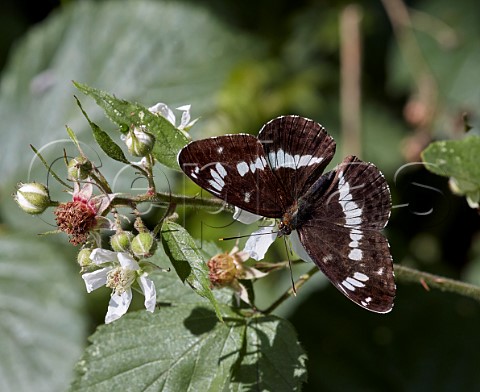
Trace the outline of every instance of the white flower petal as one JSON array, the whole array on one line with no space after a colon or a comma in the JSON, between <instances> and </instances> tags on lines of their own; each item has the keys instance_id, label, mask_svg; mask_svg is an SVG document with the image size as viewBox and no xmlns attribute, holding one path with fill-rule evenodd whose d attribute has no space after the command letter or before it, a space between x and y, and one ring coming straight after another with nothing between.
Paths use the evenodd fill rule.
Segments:
<instances>
[{"instance_id":1,"label":"white flower petal","mask_svg":"<svg viewBox=\"0 0 480 392\"><path fill-rule=\"evenodd\" d=\"M300 241L298 233L295 229L291 234L290 237L290 241L293 249L296 254L303 260L309 262L313 262L313 261L308 254Z\"/></svg>"},{"instance_id":2,"label":"white flower petal","mask_svg":"<svg viewBox=\"0 0 480 392\"><path fill-rule=\"evenodd\" d=\"M183 105L179 107L175 108L178 110L182 111L186 112L185 111L189 112L191 107L191 105L189 104L185 105Z\"/></svg>"},{"instance_id":3,"label":"white flower petal","mask_svg":"<svg viewBox=\"0 0 480 392\"><path fill-rule=\"evenodd\" d=\"M186 105L179 107L176 109L182 111L182 115L180 124L178 127L178 129L182 130L188 126L191 118L190 113L190 109L191 105Z\"/></svg>"},{"instance_id":4,"label":"white flower petal","mask_svg":"<svg viewBox=\"0 0 480 392\"><path fill-rule=\"evenodd\" d=\"M81 276L85 282L87 291L89 293L105 285L107 281L107 275L112 269L112 267L106 267L93 272L85 273Z\"/></svg>"},{"instance_id":5,"label":"white flower petal","mask_svg":"<svg viewBox=\"0 0 480 392\"><path fill-rule=\"evenodd\" d=\"M243 272L241 278L242 279L250 280L253 279L257 278L261 278L267 275L269 275L255 268L251 267L243 266L244 271Z\"/></svg>"},{"instance_id":6,"label":"white flower petal","mask_svg":"<svg viewBox=\"0 0 480 392\"><path fill-rule=\"evenodd\" d=\"M91 199L93 192L93 186L94 185L89 182L85 183L81 187L75 183L74 188L73 200L84 200L88 201Z\"/></svg>"},{"instance_id":7,"label":"white flower petal","mask_svg":"<svg viewBox=\"0 0 480 392\"><path fill-rule=\"evenodd\" d=\"M264 217L251 213L245 210L243 210L237 207L235 207L235 212L234 210L233 218L238 221L245 224L250 224Z\"/></svg>"},{"instance_id":8,"label":"white flower petal","mask_svg":"<svg viewBox=\"0 0 480 392\"><path fill-rule=\"evenodd\" d=\"M118 252L117 255L118 261L119 261L122 268L135 271L140 269L140 268L136 260L134 260L132 256L131 257L128 253L122 252Z\"/></svg>"},{"instance_id":9,"label":"white flower petal","mask_svg":"<svg viewBox=\"0 0 480 392\"><path fill-rule=\"evenodd\" d=\"M105 323L107 324L114 321L118 319L126 313L131 302L132 298L132 293L130 289L129 289L120 295L113 293L110 300L107 312L105 319Z\"/></svg>"},{"instance_id":10,"label":"white flower petal","mask_svg":"<svg viewBox=\"0 0 480 392\"><path fill-rule=\"evenodd\" d=\"M239 283L238 285L239 286L235 288L236 290L236 296L237 294L240 298L242 300L248 304L250 304L250 301L248 297L248 292L244 285L243 285Z\"/></svg>"},{"instance_id":11,"label":"white flower petal","mask_svg":"<svg viewBox=\"0 0 480 392\"><path fill-rule=\"evenodd\" d=\"M92 251L90 258L97 265L109 262L117 261L117 253L112 251L107 250L105 249L97 248Z\"/></svg>"},{"instance_id":12,"label":"white flower petal","mask_svg":"<svg viewBox=\"0 0 480 392\"><path fill-rule=\"evenodd\" d=\"M258 261L259 260L263 259L270 245L274 242L277 237L277 232L273 232L276 226L265 226L254 232L250 236L246 243L243 251L249 253L250 257Z\"/></svg>"},{"instance_id":13,"label":"white flower petal","mask_svg":"<svg viewBox=\"0 0 480 392\"><path fill-rule=\"evenodd\" d=\"M156 303L156 292L155 288L154 283L151 279L147 278L147 274L142 274L137 280L143 293L145 298L144 304L147 311L152 312L154 311Z\"/></svg>"},{"instance_id":14,"label":"white flower petal","mask_svg":"<svg viewBox=\"0 0 480 392\"><path fill-rule=\"evenodd\" d=\"M158 103L153 106L149 107L149 111L155 114L159 114L166 119L173 125L175 126L176 119L174 114L173 112L166 104L162 103Z\"/></svg>"}]
</instances>

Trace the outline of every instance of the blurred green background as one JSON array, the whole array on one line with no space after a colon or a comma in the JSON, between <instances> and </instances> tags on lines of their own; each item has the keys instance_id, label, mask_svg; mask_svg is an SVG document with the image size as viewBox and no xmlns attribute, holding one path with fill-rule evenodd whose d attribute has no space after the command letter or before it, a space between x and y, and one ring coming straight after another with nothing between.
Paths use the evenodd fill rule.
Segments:
<instances>
[{"instance_id":1,"label":"blurred green background","mask_svg":"<svg viewBox=\"0 0 480 392\"><path fill-rule=\"evenodd\" d=\"M17 180L47 182L47 172L33 157L29 143L41 149L50 162L61 156L65 143L48 144L66 138L65 124L71 126L118 191L132 187L133 172L125 179L116 178L123 166L110 162L96 147L72 95L77 94L91 118L115 135L115 130L92 101L76 92L70 80L75 80L149 106L161 100L173 107L192 103L192 117L201 117L191 132L194 139L230 132L257 132L263 123L280 114L300 114L322 123L338 142L334 164L350 153L375 163L384 173L391 187L394 209L386 230L395 262L480 285L479 215L462 198L451 195L446 179L427 172L420 162L419 153L432 140L461 138L464 132L463 115L468 114L471 124L477 127L480 104L480 2L469 0L453 3L447 0L385 1L223 1L217 0L173 1L83 1L3 2L0 6L0 124L1 200L0 279L0 391L62 391L68 386L73 365L86 343L86 336L102 321L108 300L108 291L86 295L75 262L75 250L63 236L37 237L38 233L54 229L50 212L37 219L23 214L10 198ZM388 315L371 314L351 304L318 274L300 292L277 311L292 322L309 357L309 379L304 391L470 391L480 389L480 304L469 299L399 282L395 309ZM248 234L252 229L233 222L228 214L213 214L181 209L181 220L195 237L211 241L227 235ZM287 271L259 283L256 295L260 307L265 307L290 285ZM158 167L157 176L161 189L192 194L200 191L178 174ZM285 250L280 245L266 254L269 261L285 260ZM309 266L299 266L293 270L296 277ZM54 196L67 200L60 188ZM233 243L221 243L228 251ZM66 143L67 154L74 150Z\"/></svg>"}]
</instances>

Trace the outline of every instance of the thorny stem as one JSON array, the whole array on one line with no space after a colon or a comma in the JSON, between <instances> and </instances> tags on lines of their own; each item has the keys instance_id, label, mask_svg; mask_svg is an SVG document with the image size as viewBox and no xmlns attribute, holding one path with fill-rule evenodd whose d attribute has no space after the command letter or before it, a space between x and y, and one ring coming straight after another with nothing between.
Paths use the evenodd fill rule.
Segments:
<instances>
[{"instance_id":1,"label":"thorny stem","mask_svg":"<svg viewBox=\"0 0 480 392\"><path fill-rule=\"evenodd\" d=\"M480 287L471 284L448 278L424 272L408 267L402 265L394 264L395 276L398 281L407 282L419 283L427 290L433 288L448 292L456 293L480 301Z\"/></svg>"},{"instance_id":2,"label":"thorny stem","mask_svg":"<svg viewBox=\"0 0 480 392\"><path fill-rule=\"evenodd\" d=\"M265 310L261 312L267 315L271 313L280 305L290 297L295 295L294 287L295 287L296 291L301 288L301 286L310 279L313 275L320 270L316 267L311 268L306 274L301 275L297 281L295 282L293 287L291 287L283 294L271 305Z\"/></svg>"},{"instance_id":3,"label":"thorny stem","mask_svg":"<svg viewBox=\"0 0 480 392\"><path fill-rule=\"evenodd\" d=\"M398 264L394 264L395 277L397 281L408 283L417 283L421 285L428 291L432 288L438 289L442 291L454 293L468 297L480 301L480 287L467 283L421 271ZM271 313L287 299L294 295L293 287L290 287L271 305L261 313L267 314ZM300 277L295 283L296 291L315 274L319 269L316 266Z\"/></svg>"},{"instance_id":4,"label":"thorny stem","mask_svg":"<svg viewBox=\"0 0 480 392\"><path fill-rule=\"evenodd\" d=\"M204 198L193 196L188 196L172 194L167 192L157 192L152 195L146 194L140 195L116 194L112 202L112 206L125 205L130 205L133 203L137 203L137 204L145 202L170 204L172 203L178 206L193 207L199 207L210 210L221 210L232 211L232 208L228 206L224 201L214 198Z\"/></svg>"}]
</instances>

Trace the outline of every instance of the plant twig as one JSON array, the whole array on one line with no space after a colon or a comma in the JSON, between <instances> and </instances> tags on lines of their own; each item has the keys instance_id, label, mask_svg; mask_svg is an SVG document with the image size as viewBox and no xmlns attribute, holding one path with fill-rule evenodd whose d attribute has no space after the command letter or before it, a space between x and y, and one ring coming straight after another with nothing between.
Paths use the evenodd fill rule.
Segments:
<instances>
[{"instance_id":1,"label":"plant twig","mask_svg":"<svg viewBox=\"0 0 480 392\"><path fill-rule=\"evenodd\" d=\"M260 312L266 314L270 314L279 306L285 301L292 296L295 296L295 291L293 287L291 287L265 310ZM313 275L320 270L316 266L311 269L305 274L301 275L298 280L294 284L296 290L300 289L303 284L309 280Z\"/></svg>"},{"instance_id":2,"label":"plant twig","mask_svg":"<svg viewBox=\"0 0 480 392\"><path fill-rule=\"evenodd\" d=\"M455 293L478 300L480 302L480 287L471 284L448 278L420 271L406 266L395 264L394 268L397 281L419 283L427 290L433 288L443 291Z\"/></svg>"},{"instance_id":3,"label":"plant twig","mask_svg":"<svg viewBox=\"0 0 480 392\"><path fill-rule=\"evenodd\" d=\"M394 264L394 268L396 281L417 283L423 286L427 291L432 288L447 292L455 293L461 295L480 301L480 287L471 284L448 278L424 272L398 264ZM270 314L279 306L290 297L294 296L294 292L292 286L275 301L265 310L261 312L265 314ZM303 275L294 283L297 290L311 278L315 273L319 271L318 267L314 267Z\"/></svg>"},{"instance_id":4,"label":"plant twig","mask_svg":"<svg viewBox=\"0 0 480 392\"><path fill-rule=\"evenodd\" d=\"M157 192L153 195L147 194L138 195L120 194L116 194L112 202L112 206L125 205L131 205L133 202L138 204L143 202L164 203L169 204L173 203L178 206L193 207L201 207L205 209L214 210L223 209L227 211L232 211L232 208L226 204L223 200L215 198L202 198L202 197L178 195L167 192Z\"/></svg>"}]
</instances>

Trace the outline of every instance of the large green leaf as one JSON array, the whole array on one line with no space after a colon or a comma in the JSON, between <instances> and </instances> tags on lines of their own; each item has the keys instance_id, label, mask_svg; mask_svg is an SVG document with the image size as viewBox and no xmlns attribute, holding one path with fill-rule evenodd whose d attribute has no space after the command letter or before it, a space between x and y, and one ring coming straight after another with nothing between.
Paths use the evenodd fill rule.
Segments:
<instances>
[{"instance_id":1,"label":"large green leaf","mask_svg":"<svg viewBox=\"0 0 480 392\"><path fill-rule=\"evenodd\" d=\"M184 228L176 223L166 220L163 225L162 230L162 239L166 252L169 256L176 271L181 280L188 283L199 295L209 300L215 311L220 319L222 318L218 303L210 287L211 283L208 277L209 271L205 261L207 261L202 253L197 247L194 240Z\"/></svg>"},{"instance_id":2,"label":"large green leaf","mask_svg":"<svg viewBox=\"0 0 480 392\"><path fill-rule=\"evenodd\" d=\"M88 115L84 110L79 99L77 97L76 99L79 107L89 124L92 130L92 133L97 143L107 156L117 161L125 163L129 163L124 154L122 149L114 142L106 132L101 129L98 125L91 121ZM67 130L72 139L72 132L68 127ZM75 135L74 142L78 143Z\"/></svg>"},{"instance_id":3,"label":"large green leaf","mask_svg":"<svg viewBox=\"0 0 480 392\"><path fill-rule=\"evenodd\" d=\"M173 109L179 105L192 104L192 116L203 118L195 128L200 128L217 109L217 93L235 67L258 52L259 44L218 20L207 11L193 4L157 1L98 1L69 2L32 30L16 46L4 70L0 86L0 116L3 125L0 134L0 165L2 169L2 184L7 186L6 193L10 194L16 180L35 179L45 183L46 171L42 164L36 161L30 173L26 171L33 156L29 143L40 149L50 143L67 138L65 124L69 125L76 133L80 142L95 145L90 128L75 103L73 96L78 93L71 81L75 80L105 91L127 100L139 102L147 107L162 100ZM116 129L93 100L84 100L84 107L91 120L107 131ZM53 159L61 157L66 143L67 154L74 157L77 153L71 142L60 142L40 151L51 164ZM6 203L2 202L2 212L10 224L27 227L8 198ZM122 167L118 163L102 157L102 162L95 162L108 180L112 180ZM83 145L85 152L95 160L95 153ZM133 178L126 178L122 186L129 186ZM27 225L31 230L39 231L37 225ZM176 185L171 177L169 185Z\"/></svg>"},{"instance_id":4,"label":"large green leaf","mask_svg":"<svg viewBox=\"0 0 480 392\"><path fill-rule=\"evenodd\" d=\"M302 384L307 379L306 366L306 354L298 342L296 333L288 321L272 316L252 319L248 324L245 335L244 354L240 363L234 372L230 386L230 391L300 391Z\"/></svg>"},{"instance_id":5,"label":"large green leaf","mask_svg":"<svg viewBox=\"0 0 480 392\"><path fill-rule=\"evenodd\" d=\"M1 299L0 312L0 390L17 392L26 391L64 391L69 384L74 364L80 354L85 335L85 323L80 313L82 306L82 286L79 277L74 268L69 268L68 263L75 263L74 254L69 260L59 248L34 238L9 235L0 238L0 295Z\"/></svg>"},{"instance_id":6,"label":"large green leaf","mask_svg":"<svg viewBox=\"0 0 480 392\"><path fill-rule=\"evenodd\" d=\"M463 181L467 181L480 188L480 167L479 163L480 151L480 136L472 135L460 140L440 141L431 143L422 153L422 157L427 169L439 175L450 177L454 177Z\"/></svg>"},{"instance_id":7,"label":"large green leaf","mask_svg":"<svg viewBox=\"0 0 480 392\"><path fill-rule=\"evenodd\" d=\"M451 178L450 183L455 193L462 195L466 195L472 207L479 203L480 195L480 167L479 163L480 149L480 137L475 135L470 135L461 140L439 141L431 143L422 153L422 158L427 169L438 175L449 177Z\"/></svg>"},{"instance_id":8,"label":"large green leaf","mask_svg":"<svg viewBox=\"0 0 480 392\"><path fill-rule=\"evenodd\" d=\"M224 323L220 323L214 312L199 304L179 304L166 307L162 307L152 315L144 311L130 313L112 324L101 326L90 339L92 344L86 351L77 366L77 376L71 391L109 391L116 390L139 391L244 391L248 390L263 391L298 391L306 378L305 363L305 353L298 343L295 332L287 321L274 317L257 317L247 321L222 305L222 312L227 316Z\"/></svg>"},{"instance_id":9,"label":"large green leaf","mask_svg":"<svg viewBox=\"0 0 480 392\"><path fill-rule=\"evenodd\" d=\"M233 321L227 324L219 322L214 312L199 304L185 304L162 308L153 315L143 311L128 314L112 324L100 327L90 339L92 343L78 364L77 369L78 376L72 387L72 391L111 391L115 390L130 391L222 391L229 381L233 364L237 361L243 336L242 323Z\"/></svg>"}]
</instances>

